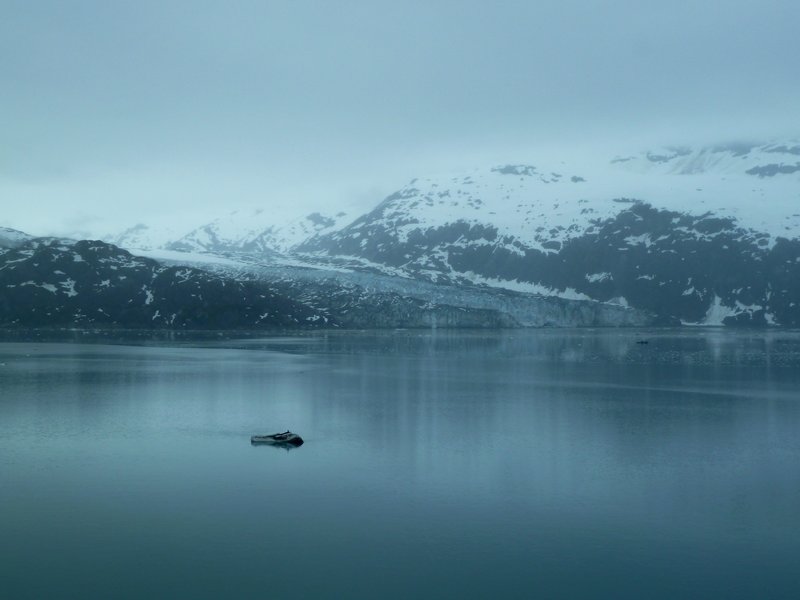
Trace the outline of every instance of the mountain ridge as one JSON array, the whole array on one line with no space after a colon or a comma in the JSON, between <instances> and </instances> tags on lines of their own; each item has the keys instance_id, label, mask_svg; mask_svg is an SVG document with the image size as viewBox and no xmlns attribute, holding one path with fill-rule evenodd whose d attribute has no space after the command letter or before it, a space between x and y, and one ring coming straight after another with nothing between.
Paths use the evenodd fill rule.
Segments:
<instances>
[{"instance_id":1,"label":"mountain ridge","mask_svg":"<svg viewBox=\"0 0 800 600\"><path fill-rule=\"evenodd\" d=\"M401 282L422 281L449 286L512 292L630 308L654 315L662 322L695 325L799 326L800 317L800 141L786 140L767 144L735 143L694 148L673 146L575 163L553 160L502 164L457 174L416 178L365 211L316 212L280 222L270 211L235 211L185 233L159 237L146 225L137 225L115 241L135 252L137 243L171 263L215 256L217 264L271 264L264 277L274 277L274 268L308 268L343 274L370 273L377 277L394 276ZM306 293L294 287L290 293Z\"/></svg>"},{"instance_id":2,"label":"mountain ridge","mask_svg":"<svg viewBox=\"0 0 800 600\"><path fill-rule=\"evenodd\" d=\"M415 178L384 200L419 189L421 197L451 193L463 201L460 217L469 221L483 204L484 220L532 246L531 232L549 232L552 228L585 228L590 219L618 214L614 201L636 199L660 208L698 215L707 212L737 219L742 227L768 233L771 237L800 235L800 217L794 209L800 200L800 142L789 139L778 142L718 144L696 148L669 146L611 158L593 157L585 162L550 159L541 163L512 163L432 177ZM263 207L234 211L197 227L182 228L173 224L163 228L139 224L115 236L105 236L105 240L125 248L215 252L268 252L290 253L306 245L311 238L331 234L352 224L378 206L364 206L343 211L315 211L283 219ZM521 215L514 201L532 205L531 196L536 196L538 212ZM776 206L763 207L765 197ZM441 221L448 216L446 212L435 216ZM149 239L144 232L154 233ZM494 219L486 218L491 211Z\"/></svg>"}]
</instances>

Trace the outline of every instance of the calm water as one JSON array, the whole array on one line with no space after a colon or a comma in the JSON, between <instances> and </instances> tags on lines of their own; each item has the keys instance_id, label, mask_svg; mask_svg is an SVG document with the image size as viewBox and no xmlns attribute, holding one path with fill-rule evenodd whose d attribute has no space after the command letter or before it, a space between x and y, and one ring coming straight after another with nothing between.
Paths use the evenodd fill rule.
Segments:
<instances>
[{"instance_id":1,"label":"calm water","mask_svg":"<svg viewBox=\"0 0 800 600\"><path fill-rule=\"evenodd\" d=\"M564 331L486 333L322 334L242 341L109 344L21 342L0 345L0 597L13 598L278 597L286 592L296 598L800 598L800 335L787 333ZM307 444L293 451L249 445L249 435L290 429L303 435Z\"/></svg>"}]
</instances>

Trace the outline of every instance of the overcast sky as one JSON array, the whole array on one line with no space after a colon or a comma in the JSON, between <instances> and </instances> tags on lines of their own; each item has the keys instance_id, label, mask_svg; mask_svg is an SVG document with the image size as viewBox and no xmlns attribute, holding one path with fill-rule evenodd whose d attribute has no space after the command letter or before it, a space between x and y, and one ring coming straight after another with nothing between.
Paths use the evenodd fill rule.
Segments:
<instances>
[{"instance_id":1,"label":"overcast sky","mask_svg":"<svg viewBox=\"0 0 800 600\"><path fill-rule=\"evenodd\" d=\"M598 145L613 153L663 143L771 138L800 132L800 4L795 0L639 0L415 1L189 0L83 1L0 0L0 224L40 234L98 235L142 220L213 217L231 207L260 205L280 213L287 207L376 202L414 176L511 160L522 161L548 147L558 154Z\"/></svg>"}]
</instances>

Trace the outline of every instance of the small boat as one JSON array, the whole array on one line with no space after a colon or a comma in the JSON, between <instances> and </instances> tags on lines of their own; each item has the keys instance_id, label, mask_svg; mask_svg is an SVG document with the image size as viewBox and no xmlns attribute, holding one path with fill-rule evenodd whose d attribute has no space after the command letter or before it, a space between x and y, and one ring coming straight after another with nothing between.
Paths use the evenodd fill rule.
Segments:
<instances>
[{"instance_id":1,"label":"small boat","mask_svg":"<svg viewBox=\"0 0 800 600\"><path fill-rule=\"evenodd\" d=\"M298 447L304 443L303 439L298 435L287 430L286 432L267 435L257 435L251 436L251 444L255 445L262 444L279 446L284 447Z\"/></svg>"}]
</instances>

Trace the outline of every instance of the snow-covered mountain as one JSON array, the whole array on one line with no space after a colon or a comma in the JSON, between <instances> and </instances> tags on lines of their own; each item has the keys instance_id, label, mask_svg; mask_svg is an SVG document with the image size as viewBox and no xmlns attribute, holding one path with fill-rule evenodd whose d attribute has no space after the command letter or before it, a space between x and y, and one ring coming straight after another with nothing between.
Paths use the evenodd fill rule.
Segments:
<instances>
[{"instance_id":1,"label":"snow-covered mountain","mask_svg":"<svg viewBox=\"0 0 800 600\"><path fill-rule=\"evenodd\" d=\"M323 214L316 212L282 222L271 212L260 208L247 211L234 211L209 223L195 229L183 236L165 244L163 247L171 250L227 253L232 252L255 253L287 252L294 246L315 236L330 232L343 225L348 214L340 210L333 214Z\"/></svg>"},{"instance_id":2,"label":"snow-covered mountain","mask_svg":"<svg viewBox=\"0 0 800 600\"><path fill-rule=\"evenodd\" d=\"M301 216L278 215L262 207L244 210L236 210L197 226L186 223L178 219L168 223L151 224L139 223L121 232L104 236L104 241L131 250L146 250L163 249L187 252L237 253L257 254L286 253L294 246L315 236L332 231L346 223L348 215L346 211L338 211L328 214L315 211Z\"/></svg>"},{"instance_id":3,"label":"snow-covered mountain","mask_svg":"<svg viewBox=\"0 0 800 600\"><path fill-rule=\"evenodd\" d=\"M695 149L671 148L615 158L603 165L503 165L454 176L415 179L349 225L294 247L296 251L319 260L355 260L394 269L398 274L451 283L485 285L570 298L619 303L655 312L663 317L699 324L800 324L800 143L760 145L740 144Z\"/></svg>"},{"instance_id":4,"label":"snow-covered mountain","mask_svg":"<svg viewBox=\"0 0 800 600\"><path fill-rule=\"evenodd\" d=\"M800 150L799 144L795 146L777 145L757 147L747 151L740 145L698 149L669 149L613 159L608 163L571 166L562 162L552 165L503 165L457 175L416 179L387 198L373 211L328 237L332 239L353 238L366 247L367 241L358 233L382 218L384 228L396 231L396 239L402 243L416 231L438 228L455 222L495 228L500 239L509 238L513 246L551 252L558 251L558 244L583 235L601 220L616 217L631 200L646 202L656 208L696 216L711 212L715 217L736 219L738 226L764 233L773 241L778 237L796 237L800 232Z\"/></svg>"},{"instance_id":5,"label":"snow-covered mountain","mask_svg":"<svg viewBox=\"0 0 800 600\"><path fill-rule=\"evenodd\" d=\"M571 161L558 159L534 164L512 164L454 174L416 179L389 198L406 197L408 209L416 209L414 227L434 227L457 221L495 226L501 235L509 235L526 247L553 250L554 242L566 240L587 230L597 218L609 218L620 212L620 199L636 199L667 210L696 215L711 212L721 218L734 218L740 226L767 234L772 240L780 236L796 237L800 232L800 217L797 209L800 196L800 140L766 144L738 143L696 148L668 147L625 155L593 156ZM366 216L363 209L350 207L345 211L314 212L300 216L286 216L264 208L232 211L198 227L178 220L167 225L136 224L119 234L107 236L103 239L120 247L142 249L166 248L175 250L210 252L288 252L307 245L310 238L334 234ZM401 238L411 230L411 223L403 223L399 232Z\"/></svg>"},{"instance_id":6,"label":"snow-covered mountain","mask_svg":"<svg viewBox=\"0 0 800 600\"><path fill-rule=\"evenodd\" d=\"M116 240L123 247L220 254L262 264L303 265L349 273L363 272L458 286L475 286L634 307L655 314L664 321L697 324L800 325L800 142L791 140L767 144L737 143L694 148L668 147L630 154L591 155L564 160L551 157L528 164L504 164L460 173L414 179L371 209L282 219L268 210L237 211L172 238L141 227Z\"/></svg>"},{"instance_id":7,"label":"snow-covered mountain","mask_svg":"<svg viewBox=\"0 0 800 600\"><path fill-rule=\"evenodd\" d=\"M0 227L0 248L14 248L33 238L31 236L18 230L4 227Z\"/></svg>"},{"instance_id":8,"label":"snow-covered mountain","mask_svg":"<svg viewBox=\"0 0 800 600\"><path fill-rule=\"evenodd\" d=\"M102 240L123 248L141 250L151 250L159 248L163 248L186 233L180 224L165 225L161 224L157 226L138 223L119 233L104 236Z\"/></svg>"}]
</instances>

